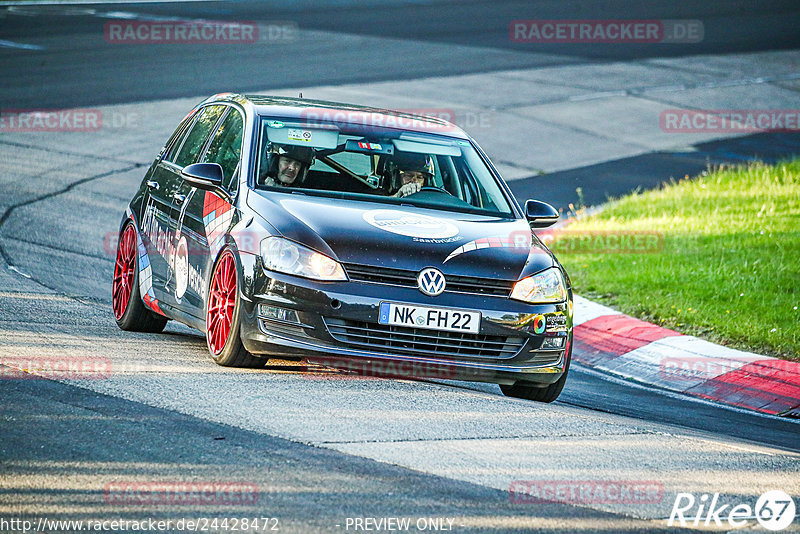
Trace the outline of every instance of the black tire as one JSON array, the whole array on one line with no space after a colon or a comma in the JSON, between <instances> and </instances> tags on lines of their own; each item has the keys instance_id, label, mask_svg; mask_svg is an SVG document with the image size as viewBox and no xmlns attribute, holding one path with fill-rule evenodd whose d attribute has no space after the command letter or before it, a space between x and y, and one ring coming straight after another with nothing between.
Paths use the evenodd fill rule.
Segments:
<instances>
[{"instance_id":1,"label":"black tire","mask_svg":"<svg viewBox=\"0 0 800 534\"><path fill-rule=\"evenodd\" d=\"M558 398L562 391L566 382L571 358L570 353L563 375L555 382L547 386L535 385L528 382L517 382L512 385L500 385L501 390L506 396L524 399L538 402L549 403L554 401Z\"/></svg>"},{"instance_id":2,"label":"black tire","mask_svg":"<svg viewBox=\"0 0 800 534\"><path fill-rule=\"evenodd\" d=\"M267 359L253 356L244 346L241 339L241 328L240 314L241 308L240 263L236 254L230 249L222 249L215 263L209 283L208 297L206 301L206 334L207 346L212 359L220 366L244 368L262 368L267 364ZM220 261L226 254L230 254L233 258L236 276L235 306L229 332L224 345L218 353L214 352L209 336L209 304L211 300L211 289L218 272Z\"/></svg>"},{"instance_id":3,"label":"black tire","mask_svg":"<svg viewBox=\"0 0 800 534\"><path fill-rule=\"evenodd\" d=\"M120 329L128 331L155 333L161 333L168 322L167 318L152 311L146 307L142 299L139 288L139 275L138 254L133 254L134 265L131 292L123 314L119 318L114 317ZM122 238L128 228L132 229L135 235L136 230L132 222L128 222L121 231L117 247L117 259L120 254L119 248L122 243ZM114 296L114 283L112 279L112 309Z\"/></svg>"}]
</instances>

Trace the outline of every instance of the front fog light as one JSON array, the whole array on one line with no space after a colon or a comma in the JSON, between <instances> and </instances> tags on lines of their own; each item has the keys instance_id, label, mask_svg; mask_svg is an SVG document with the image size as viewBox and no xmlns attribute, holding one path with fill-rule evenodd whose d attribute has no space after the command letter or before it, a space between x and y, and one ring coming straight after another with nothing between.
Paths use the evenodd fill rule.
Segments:
<instances>
[{"instance_id":1,"label":"front fog light","mask_svg":"<svg viewBox=\"0 0 800 534\"><path fill-rule=\"evenodd\" d=\"M274 320L291 323L300 324L300 322L296 311L279 307L262 304L258 304L258 316L263 319Z\"/></svg>"},{"instance_id":2,"label":"front fog light","mask_svg":"<svg viewBox=\"0 0 800 534\"><path fill-rule=\"evenodd\" d=\"M543 350L552 350L563 349L565 337L546 337L543 342L541 348Z\"/></svg>"}]
</instances>

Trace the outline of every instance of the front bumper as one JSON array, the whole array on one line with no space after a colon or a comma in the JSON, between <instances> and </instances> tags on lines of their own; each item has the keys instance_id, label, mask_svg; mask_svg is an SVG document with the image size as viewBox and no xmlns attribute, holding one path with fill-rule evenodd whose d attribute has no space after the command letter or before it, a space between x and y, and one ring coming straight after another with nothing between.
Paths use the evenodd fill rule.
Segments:
<instances>
[{"instance_id":1,"label":"front bumper","mask_svg":"<svg viewBox=\"0 0 800 534\"><path fill-rule=\"evenodd\" d=\"M319 282L277 273L265 273L256 255L242 254L244 282L240 313L242 342L251 353L265 357L300 358L330 366L373 376L438 378L511 384L521 381L546 385L557 381L563 374L571 353L572 339L572 316L571 293L566 302L556 304L532 305L496 296L446 292L437 297L429 297L413 288L366 282ZM407 327L389 327L378 324L379 303L388 301L426 306L481 311L481 321L479 334L453 334ZM545 330L539 333L542 324L540 315L545 317ZM542 347L548 337L550 348Z\"/></svg>"}]
</instances>

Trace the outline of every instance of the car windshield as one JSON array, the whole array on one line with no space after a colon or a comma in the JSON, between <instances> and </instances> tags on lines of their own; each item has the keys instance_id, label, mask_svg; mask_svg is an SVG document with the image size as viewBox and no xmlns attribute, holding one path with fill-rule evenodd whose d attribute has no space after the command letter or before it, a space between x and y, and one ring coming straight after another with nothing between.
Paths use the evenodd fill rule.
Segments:
<instances>
[{"instance_id":1,"label":"car windshield","mask_svg":"<svg viewBox=\"0 0 800 534\"><path fill-rule=\"evenodd\" d=\"M262 119L255 181L257 188L398 204L402 203L432 208L508 217L513 217L513 211L499 184L470 142L448 137L382 128L360 129L343 124L305 124L267 118Z\"/></svg>"}]
</instances>

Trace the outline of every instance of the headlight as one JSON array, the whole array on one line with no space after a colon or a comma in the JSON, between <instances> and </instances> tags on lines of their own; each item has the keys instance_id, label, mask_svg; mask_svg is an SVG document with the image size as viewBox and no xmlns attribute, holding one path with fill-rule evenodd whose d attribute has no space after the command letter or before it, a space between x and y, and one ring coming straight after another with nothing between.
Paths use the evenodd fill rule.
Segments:
<instances>
[{"instance_id":1,"label":"headlight","mask_svg":"<svg viewBox=\"0 0 800 534\"><path fill-rule=\"evenodd\" d=\"M332 281L346 281L347 277L341 265L336 261L324 255L281 237L271 236L260 242L260 253L266 269L317 280Z\"/></svg>"},{"instance_id":2,"label":"headlight","mask_svg":"<svg viewBox=\"0 0 800 534\"><path fill-rule=\"evenodd\" d=\"M561 271L554 267L518 281L514 286L510 298L530 303L545 303L560 302L566 299L567 295L565 283Z\"/></svg>"}]
</instances>

